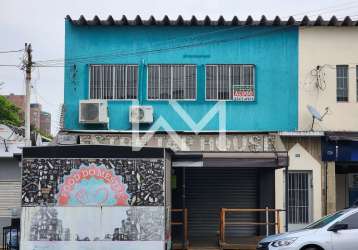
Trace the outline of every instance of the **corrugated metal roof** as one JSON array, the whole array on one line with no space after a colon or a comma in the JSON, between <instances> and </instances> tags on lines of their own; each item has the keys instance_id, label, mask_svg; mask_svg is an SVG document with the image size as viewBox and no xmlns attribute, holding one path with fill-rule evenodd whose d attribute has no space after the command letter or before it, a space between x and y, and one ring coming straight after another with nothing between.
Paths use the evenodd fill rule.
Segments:
<instances>
[{"instance_id":1,"label":"corrugated metal roof","mask_svg":"<svg viewBox=\"0 0 358 250\"><path fill-rule=\"evenodd\" d=\"M324 20L320 15L315 19L310 20L306 15L300 20L296 20L292 15L286 20L282 20L278 15L272 20L268 20L264 15L258 20L254 20L252 16L248 16L245 20L241 20L235 15L231 20L227 20L221 15L217 20L213 20L208 16L201 20L194 16L189 20L185 20L180 14L177 19L170 19L166 14L163 19L157 19L153 16L145 20L138 15L133 20L129 20L124 14L121 19L114 19L111 15L106 19L100 19L97 15L92 19L86 19L82 14L78 20L73 19L68 15L66 19L75 25L84 26L88 25L93 26L97 25L110 26L114 25L119 26L130 26L147 25L145 26L157 25L178 26L182 25L191 26L358 26L358 20L353 20L348 16L341 20L337 19L337 17L333 15L330 19Z\"/></svg>"}]
</instances>

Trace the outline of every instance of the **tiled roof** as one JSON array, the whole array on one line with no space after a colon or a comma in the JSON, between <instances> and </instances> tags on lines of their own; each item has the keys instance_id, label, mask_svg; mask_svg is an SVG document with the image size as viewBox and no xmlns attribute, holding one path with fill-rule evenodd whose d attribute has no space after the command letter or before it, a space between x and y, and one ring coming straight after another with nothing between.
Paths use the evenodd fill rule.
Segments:
<instances>
[{"instance_id":1,"label":"tiled roof","mask_svg":"<svg viewBox=\"0 0 358 250\"><path fill-rule=\"evenodd\" d=\"M82 14L79 19L76 20L71 18L70 16L66 16L66 20L75 25L86 26L86 25L93 26L97 25L110 26L114 25L119 26L134 26L143 25L147 26L154 25L163 25L178 26L182 25L191 26L358 26L358 20L353 20L348 16L340 20L335 16L333 16L329 19L323 19L320 15L315 19L310 20L307 15L302 18L303 19L297 20L291 15L287 20L282 20L278 15L272 20L268 20L264 15L258 20L253 19L252 16L248 16L245 20L240 20L236 15L230 20L225 20L223 16L220 16L217 20L213 20L208 16L201 20L200 20L195 16L188 20L184 20L180 14L177 19L171 19L166 15L161 19L156 19L153 15L148 19L142 19L138 14L134 20L129 20L124 14L121 19L114 19L111 15L106 19L100 19L97 15L92 19L86 19Z\"/></svg>"}]
</instances>

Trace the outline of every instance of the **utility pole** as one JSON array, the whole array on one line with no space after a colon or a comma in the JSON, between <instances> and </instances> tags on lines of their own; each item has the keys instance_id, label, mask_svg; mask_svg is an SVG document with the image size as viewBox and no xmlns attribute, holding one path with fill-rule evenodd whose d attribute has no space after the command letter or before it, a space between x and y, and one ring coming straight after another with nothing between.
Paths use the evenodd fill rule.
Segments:
<instances>
[{"instance_id":1,"label":"utility pole","mask_svg":"<svg viewBox=\"0 0 358 250\"><path fill-rule=\"evenodd\" d=\"M30 122L31 124L30 115L30 111L31 91L31 79L32 63L33 65L32 58L32 51L31 44L29 44L25 43L25 55L26 53L24 64L25 74L26 72L25 83L26 87L25 100L25 140L26 146L31 146L30 129Z\"/></svg>"}]
</instances>

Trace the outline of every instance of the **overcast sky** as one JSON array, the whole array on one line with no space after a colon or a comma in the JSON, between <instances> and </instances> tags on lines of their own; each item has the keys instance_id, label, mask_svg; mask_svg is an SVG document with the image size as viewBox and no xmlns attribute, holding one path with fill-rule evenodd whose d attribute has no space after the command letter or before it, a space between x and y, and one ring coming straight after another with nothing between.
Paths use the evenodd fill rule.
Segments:
<instances>
[{"instance_id":1,"label":"overcast sky","mask_svg":"<svg viewBox=\"0 0 358 250\"><path fill-rule=\"evenodd\" d=\"M102 18L107 18L110 13L117 20L125 13L131 20L138 14L145 18L154 15L157 19L167 15L171 18L176 18L180 13L185 19L195 15L199 18L203 18L207 15L214 19L222 15L229 19L236 15L242 18L252 15L255 19L264 14L268 19L278 15L284 18L290 15L297 15L297 19L304 14L311 16L319 14L328 17L334 14L338 17L349 15L356 19L358 18L358 1L330 0L195 0L153 0L149 1L141 0L124 1L120 0L55 0L0 0L0 51L17 50L23 48L26 41L32 43L34 60L55 59L64 58L64 17L69 14L75 20L82 14L92 19L95 14ZM60 105L63 101L63 68L41 68L35 70L33 74L33 84L32 101L41 103L44 110L52 113L53 127L53 133L57 132ZM6 94L13 93L20 94L24 93L23 73L16 67L0 67L0 83L4 82L0 90L0 94ZM14 53L6 54L0 53L0 64L20 64L21 53Z\"/></svg>"}]
</instances>

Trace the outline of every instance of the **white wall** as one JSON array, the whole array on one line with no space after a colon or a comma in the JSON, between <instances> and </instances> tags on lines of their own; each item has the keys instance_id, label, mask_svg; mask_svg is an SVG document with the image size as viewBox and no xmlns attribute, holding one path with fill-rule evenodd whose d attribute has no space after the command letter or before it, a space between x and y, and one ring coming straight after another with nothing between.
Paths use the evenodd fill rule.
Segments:
<instances>
[{"instance_id":1,"label":"white wall","mask_svg":"<svg viewBox=\"0 0 358 250\"><path fill-rule=\"evenodd\" d=\"M288 152L289 156L289 170L312 171L313 184L312 211L313 220L316 220L322 217L322 196L321 189L322 191L321 170L321 166L319 162L307 151L297 142ZM280 169L281 170L276 170L276 180L275 185L276 195L275 199L276 205L276 209L285 208L285 185L284 170ZM285 225L284 218L284 214L282 214L282 225L283 226Z\"/></svg>"},{"instance_id":2,"label":"white wall","mask_svg":"<svg viewBox=\"0 0 358 250\"><path fill-rule=\"evenodd\" d=\"M322 113L327 105L330 111L323 121L316 124L315 129L323 131L358 131L358 112L357 91L356 66L358 63L358 27L300 27L299 36L299 130L310 130L312 120L311 116L306 107L308 104L313 106ZM350 66L349 75L349 101L346 103L337 103L336 98L336 72L335 65L344 64ZM323 66L322 76L325 81L326 88L323 90L317 90L315 78L311 75L311 71L318 65Z\"/></svg>"}]
</instances>

